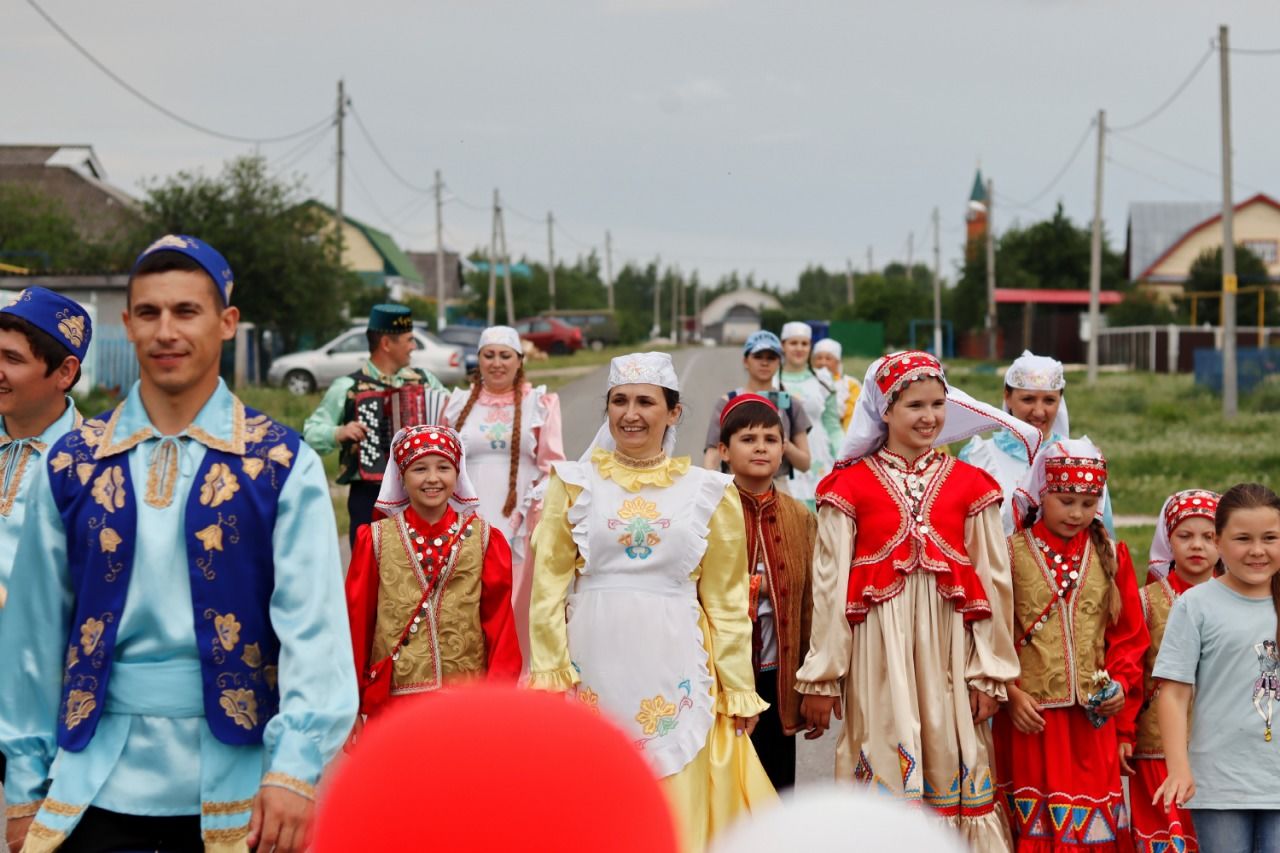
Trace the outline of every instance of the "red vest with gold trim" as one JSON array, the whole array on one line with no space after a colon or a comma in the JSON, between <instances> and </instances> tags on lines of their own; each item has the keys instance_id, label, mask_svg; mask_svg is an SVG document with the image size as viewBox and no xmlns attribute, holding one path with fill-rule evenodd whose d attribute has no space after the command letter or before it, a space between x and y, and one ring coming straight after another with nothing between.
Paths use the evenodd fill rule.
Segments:
<instances>
[{"instance_id":1,"label":"red vest with gold trim","mask_svg":"<svg viewBox=\"0 0 1280 853\"><path fill-rule=\"evenodd\" d=\"M906 576L920 569L934 574L938 592L971 622L991 616L989 598L967 554L964 542L965 521L1003 498L998 483L982 469L946 456L926 484L919 514L912 515L907 498L893 480L886 463L874 455L837 468L818 485L817 504L837 507L856 523L849 582L846 615L852 624L862 623L871 607L895 597L903 588Z\"/></svg>"}]
</instances>

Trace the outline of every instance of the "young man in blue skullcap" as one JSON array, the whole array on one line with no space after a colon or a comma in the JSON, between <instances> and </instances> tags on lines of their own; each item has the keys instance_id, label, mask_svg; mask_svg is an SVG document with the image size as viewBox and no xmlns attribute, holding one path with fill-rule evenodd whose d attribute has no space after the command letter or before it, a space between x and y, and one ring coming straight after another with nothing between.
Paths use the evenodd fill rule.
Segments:
<instances>
[{"instance_id":1,"label":"young man in blue skullcap","mask_svg":"<svg viewBox=\"0 0 1280 853\"><path fill-rule=\"evenodd\" d=\"M92 333L90 317L75 301L42 287L31 287L21 292L12 304L0 309L0 609L4 606L19 533L22 529L29 487L51 443L81 422L69 391L77 382Z\"/></svg>"},{"instance_id":2,"label":"young man in blue skullcap","mask_svg":"<svg viewBox=\"0 0 1280 853\"><path fill-rule=\"evenodd\" d=\"M353 545L358 527L370 523L389 456L390 441L395 431L383 406L367 406L357 412L359 396L382 393L408 385L422 384L442 395L430 409L444 404L447 394L439 380L428 371L410 367L410 358L415 346L411 311L407 306L390 303L375 305L370 312L367 329L370 357L360 370L335 380L312 415L307 418L303 428L304 439L316 452L324 455L340 449L340 470L336 483L348 485L349 543Z\"/></svg>"},{"instance_id":3,"label":"young man in blue skullcap","mask_svg":"<svg viewBox=\"0 0 1280 853\"><path fill-rule=\"evenodd\" d=\"M220 354L238 321L230 266L216 250L196 238L168 235L146 248L134 266L123 320L140 364L140 379L116 408L73 429L51 446L32 488L12 581L14 593L0 623L0 659L24 663L0 668L0 748L9 758L5 784L10 844L29 850L303 850L318 776L353 726L357 704L336 531L321 460L293 431L244 406L219 378Z\"/></svg>"}]
</instances>

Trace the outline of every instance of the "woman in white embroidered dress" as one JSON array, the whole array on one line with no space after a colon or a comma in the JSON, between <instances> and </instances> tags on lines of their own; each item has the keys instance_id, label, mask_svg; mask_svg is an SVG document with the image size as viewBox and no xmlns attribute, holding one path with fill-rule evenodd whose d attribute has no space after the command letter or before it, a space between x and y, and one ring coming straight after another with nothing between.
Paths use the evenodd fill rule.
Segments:
<instances>
[{"instance_id":1,"label":"woman in white embroidered dress","mask_svg":"<svg viewBox=\"0 0 1280 853\"><path fill-rule=\"evenodd\" d=\"M810 509L814 509L817 486L831 470L835 460L835 453L844 434L840 420L835 381L825 368L814 369L810 361L812 332L808 324L794 321L784 324L780 337L784 352L784 362L779 375L780 385L792 396L792 404L802 406L813 428L809 434L810 466L806 471L796 471L790 485L792 496L805 502Z\"/></svg>"},{"instance_id":2,"label":"woman in white embroidered dress","mask_svg":"<svg viewBox=\"0 0 1280 853\"><path fill-rule=\"evenodd\" d=\"M523 660L529 661L528 612L532 567L527 543L540 515L541 498L552 463L564 459L559 396L547 392L545 386L533 386L524 379L522 343L516 330L508 326L492 326L482 332L478 354L479 369L469 389L455 389L446 406L442 421L460 434L465 450L467 473L478 489L480 515L503 534L512 547L512 603Z\"/></svg>"},{"instance_id":3,"label":"woman in white embroidered dress","mask_svg":"<svg viewBox=\"0 0 1280 853\"><path fill-rule=\"evenodd\" d=\"M776 798L748 736L766 706L754 691L744 531L740 499L729 475L690 466L689 457L669 458L680 410L677 379L668 354L642 353L614 359L610 368L606 421L586 455L577 463L557 463L547 489L542 520L533 537L534 577L530 617L533 688L576 692L577 699L607 715L634 740L663 781L688 851L701 851L709 838L741 812Z\"/></svg>"}]
</instances>

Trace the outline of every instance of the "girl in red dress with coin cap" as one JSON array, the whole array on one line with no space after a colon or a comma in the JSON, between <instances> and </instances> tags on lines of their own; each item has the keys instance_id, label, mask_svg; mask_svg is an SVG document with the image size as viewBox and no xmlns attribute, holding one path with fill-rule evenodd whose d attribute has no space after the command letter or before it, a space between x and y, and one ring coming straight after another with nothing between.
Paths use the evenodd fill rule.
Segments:
<instances>
[{"instance_id":1,"label":"girl in red dress with coin cap","mask_svg":"<svg viewBox=\"0 0 1280 853\"><path fill-rule=\"evenodd\" d=\"M1168 776L1155 705L1159 686L1152 674L1172 605L1187 590L1209 580L1220 571L1214 521L1220 495L1204 489L1187 489L1170 496L1163 506L1153 542L1148 565L1148 583L1140 592L1144 617L1152 640L1144 661L1145 697L1140 705L1127 705L1122 716L1120 756L1122 770L1129 778L1133 836L1138 853L1160 853L1173 850L1196 851L1198 846L1189 810L1175 805L1168 810L1152 805L1155 793Z\"/></svg>"},{"instance_id":2,"label":"girl in red dress with coin cap","mask_svg":"<svg viewBox=\"0 0 1280 853\"><path fill-rule=\"evenodd\" d=\"M1112 544L1100 517L1108 466L1102 454L1087 438L1054 442L1040 451L1014 497L1018 531L1008 539L1013 581L1013 635L1022 672L1008 687L1009 701L993 721L999 784L1019 853L1047 853L1051 851L1132 851L1132 841L1120 777L1117 722L1126 704L1142 702L1142 659L1149 641L1128 549Z\"/></svg>"},{"instance_id":3,"label":"girl in red dress with coin cap","mask_svg":"<svg viewBox=\"0 0 1280 853\"><path fill-rule=\"evenodd\" d=\"M476 514L478 500L466 474L461 441L453 430L433 424L404 428L393 438L391 455L376 507L386 515L358 531L345 584L354 654L361 696L361 714L374 716L389 698L433 691L459 681L482 678L515 681L522 667L511 605L511 551L502 533Z\"/></svg>"}]
</instances>

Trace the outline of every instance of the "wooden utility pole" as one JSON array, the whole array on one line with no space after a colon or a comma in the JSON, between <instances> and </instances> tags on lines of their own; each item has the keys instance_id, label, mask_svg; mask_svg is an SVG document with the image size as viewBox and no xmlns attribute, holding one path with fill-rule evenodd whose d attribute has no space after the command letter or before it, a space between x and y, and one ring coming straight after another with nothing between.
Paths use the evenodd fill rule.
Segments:
<instances>
[{"instance_id":1,"label":"wooden utility pole","mask_svg":"<svg viewBox=\"0 0 1280 853\"><path fill-rule=\"evenodd\" d=\"M446 324L445 297L445 252L443 238L442 198L442 182L440 170L436 170L434 187L436 218L436 252L435 267L437 283L436 296L437 330L443 330Z\"/></svg>"},{"instance_id":2,"label":"wooden utility pole","mask_svg":"<svg viewBox=\"0 0 1280 853\"><path fill-rule=\"evenodd\" d=\"M1089 337L1087 349L1087 381L1089 385L1097 384L1099 362L1099 335L1101 330L1100 301L1102 246L1102 215L1106 125L1105 110L1099 110L1097 118L1097 148L1095 172L1094 205L1092 228L1089 282Z\"/></svg>"},{"instance_id":3,"label":"wooden utility pole","mask_svg":"<svg viewBox=\"0 0 1280 853\"><path fill-rule=\"evenodd\" d=\"M654 302L653 311L653 323L651 331L651 338L656 339L660 333L660 304L662 281L660 262L660 258L655 258Z\"/></svg>"},{"instance_id":4,"label":"wooden utility pole","mask_svg":"<svg viewBox=\"0 0 1280 853\"><path fill-rule=\"evenodd\" d=\"M913 279L912 270L914 255L914 231L908 233L905 278L909 284Z\"/></svg>"},{"instance_id":5,"label":"wooden utility pole","mask_svg":"<svg viewBox=\"0 0 1280 853\"><path fill-rule=\"evenodd\" d=\"M505 233L505 215L499 205L498 214L499 251L503 260L503 283L507 325L514 326L515 320L514 303L512 285L511 260Z\"/></svg>"},{"instance_id":6,"label":"wooden utility pole","mask_svg":"<svg viewBox=\"0 0 1280 853\"><path fill-rule=\"evenodd\" d=\"M671 314L670 337L673 343L679 344L678 322L680 302L679 291L679 273L677 269L675 276L672 279L671 310Z\"/></svg>"},{"instance_id":7,"label":"wooden utility pole","mask_svg":"<svg viewBox=\"0 0 1280 853\"><path fill-rule=\"evenodd\" d=\"M1223 335L1222 353L1223 363L1223 417L1230 419L1236 417L1238 406L1237 346L1236 333L1236 294L1238 287L1236 272L1233 219L1233 166L1231 140L1229 63L1229 33L1226 24L1219 27L1220 80L1223 196L1222 205L1222 313Z\"/></svg>"},{"instance_id":8,"label":"wooden utility pole","mask_svg":"<svg viewBox=\"0 0 1280 853\"><path fill-rule=\"evenodd\" d=\"M988 179L986 189L986 259L987 305L986 324L988 335L988 359L994 361L997 357L997 316L995 296L996 284L994 228L994 179Z\"/></svg>"},{"instance_id":9,"label":"wooden utility pole","mask_svg":"<svg viewBox=\"0 0 1280 853\"><path fill-rule=\"evenodd\" d=\"M338 262L342 264L344 219L344 125L346 101L345 97L344 82L341 78L338 82L337 97L336 128L336 181L335 204L335 228L337 243Z\"/></svg>"},{"instance_id":10,"label":"wooden utility pole","mask_svg":"<svg viewBox=\"0 0 1280 853\"><path fill-rule=\"evenodd\" d=\"M498 229L500 202L498 189L495 188L493 196L493 204L491 226L491 239L489 257L489 284L487 304L487 326L495 326L496 308L496 292L498 253Z\"/></svg>"},{"instance_id":11,"label":"wooden utility pole","mask_svg":"<svg viewBox=\"0 0 1280 853\"><path fill-rule=\"evenodd\" d=\"M933 353L937 359L943 359L943 335L941 315L941 299L942 281L940 271L940 210L935 206L932 216L933 235Z\"/></svg>"},{"instance_id":12,"label":"wooden utility pole","mask_svg":"<svg viewBox=\"0 0 1280 853\"><path fill-rule=\"evenodd\" d=\"M547 229L549 265L548 266L549 307L551 311L555 310L556 297L555 274L554 229L554 224L553 213L549 211L547 214Z\"/></svg>"},{"instance_id":13,"label":"wooden utility pole","mask_svg":"<svg viewBox=\"0 0 1280 853\"><path fill-rule=\"evenodd\" d=\"M851 259L847 258L846 261L846 305L853 305L855 297L855 287L853 269Z\"/></svg>"},{"instance_id":14,"label":"wooden utility pole","mask_svg":"<svg viewBox=\"0 0 1280 853\"><path fill-rule=\"evenodd\" d=\"M869 245L866 252L867 264L867 270L868 274L872 274L875 272L873 260L873 248Z\"/></svg>"},{"instance_id":15,"label":"wooden utility pole","mask_svg":"<svg viewBox=\"0 0 1280 853\"><path fill-rule=\"evenodd\" d=\"M605 239L605 281L607 293L607 305L609 310L613 311L615 307L614 296L614 290L612 268L612 249L611 234L609 230L606 230Z\"/></svg>"}]
</instances>

